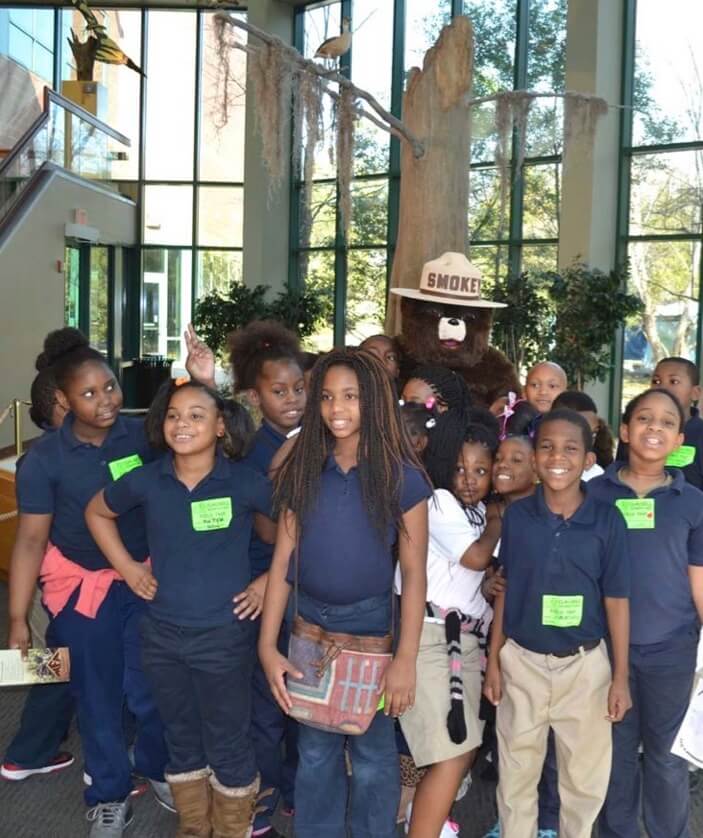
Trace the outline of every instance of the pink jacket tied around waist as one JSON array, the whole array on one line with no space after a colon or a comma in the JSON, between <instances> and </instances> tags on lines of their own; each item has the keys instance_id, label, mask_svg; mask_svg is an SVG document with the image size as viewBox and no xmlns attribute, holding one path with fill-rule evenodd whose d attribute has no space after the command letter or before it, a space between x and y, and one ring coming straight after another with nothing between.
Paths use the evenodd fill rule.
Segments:
<instances>
[{"instance_id":1,"label":"pink jacket tied around waist","mask_svg":"<svg viewBox=\"0 0 703 838\"><path fill-rule=\"evenodd\" d=\"M42 601L54 618L63 609L74 591L80 586L80 591L74 610L87 618L94 619L108 593L113 581L122 581L122 577L112 568L91 571L67 559L56 546L49 545L40 569L40 578L42 585Z\"/></svg>"}]
</instances>

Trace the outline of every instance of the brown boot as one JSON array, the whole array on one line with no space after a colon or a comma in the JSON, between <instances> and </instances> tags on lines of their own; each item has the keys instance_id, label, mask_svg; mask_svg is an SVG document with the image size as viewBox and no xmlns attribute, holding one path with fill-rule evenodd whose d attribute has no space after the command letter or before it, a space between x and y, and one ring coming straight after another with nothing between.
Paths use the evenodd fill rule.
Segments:
<instances>
[{"instance_id":1,"label":"brown boot","mask_svg":"<svg viewBox=\"0 0 703 838\"><path fill-rule=\"evenodd\" d=\"M250 785L243 787L226 787L219 783L213 773L210 779L212 795L211 821L213 832L213 838L246 838L250 837L258 796L260 781L258 775Z\"/></svg>"},{"instance_id":2,"label":"brown boot","mask_svg":"<svg viewBox=\"0 0 703 838\"><path fill-rule=\"evenodd\" d=\"M209 816L211 801L210 770L207 768L199 770L175 775L166 775L173 797L179 818L179 826L176 838L211 838L211 829Z\"/></svg>"}]
</instances>

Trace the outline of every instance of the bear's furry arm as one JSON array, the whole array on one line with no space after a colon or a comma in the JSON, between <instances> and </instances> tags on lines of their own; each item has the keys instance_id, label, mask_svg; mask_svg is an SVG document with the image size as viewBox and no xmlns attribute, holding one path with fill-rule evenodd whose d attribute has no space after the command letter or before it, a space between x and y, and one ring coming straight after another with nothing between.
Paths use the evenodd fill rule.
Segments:
<instances>
[{"instance_id":1,"label":"bear's furry arm","mask_svg":"<svg viewBox=\"0 0 703 838\"><path fill-rule=\"evenodd\" d=\"M489 347L479 363L470 367L456 369L463 376L468 386L475 404L488 407L499 398L505 396L511 391L519 395L521 391L521 386L515 368L504 354L493 347Z\"/></svg>"}]
</instances>

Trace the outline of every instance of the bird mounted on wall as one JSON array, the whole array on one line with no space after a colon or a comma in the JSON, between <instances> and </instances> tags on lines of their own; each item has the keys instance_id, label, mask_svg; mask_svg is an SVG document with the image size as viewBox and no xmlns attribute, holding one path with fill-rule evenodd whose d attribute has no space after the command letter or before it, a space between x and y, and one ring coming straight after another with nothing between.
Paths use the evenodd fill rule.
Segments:
<instances>
[{"instance_id":1,"label":"bird mounted on wall","mask_svg":"<svg viewBox=\"0 0 703 838\"><path fill-rule=\"evenodd\" d=\"M351 23L348 18L344 18L342 22L342 34L324 40L319 46L314 57L320 57L333 60L337 59L349 51L352 41Z\"/></svg>"},{"instance_id":2,"label":"bird mounted on wall","mask_svg":"<svg viewBox=\"0 0 703 838\"><path fill-rule=\"evenodd\" d=\"M144 75L140 67L133 62L122 50L116 42L108 36L106 27L99 22L95 14L85 0L71 0L74 6L85 20L88 39L83 43L72 29L68 41L76 61L77 75L78 80L87 81L93 81L93 69L95 61L111 64L124 65L138 73Z\"/></svg>"}]
</instances>

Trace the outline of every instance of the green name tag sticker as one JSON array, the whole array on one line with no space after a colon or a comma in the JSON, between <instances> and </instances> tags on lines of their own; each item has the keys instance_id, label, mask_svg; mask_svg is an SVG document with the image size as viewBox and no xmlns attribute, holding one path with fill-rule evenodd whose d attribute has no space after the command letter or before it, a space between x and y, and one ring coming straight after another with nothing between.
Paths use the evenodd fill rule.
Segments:
<instances>
[{"instance_id":1,"label":"green name tag sticker","mask_svg":"<svg viewBox=\"0 0 703 838\"><path fill-rule=\"evenodd\" d=\"M377 712L383 710L385 707L385 694L382 694L377 706Z\"/></svg>"},{"instance_id":2,"label":"green name tag sticker","mask_svg":"<svg viewBox=\"0 0 703 838\"><path fill-rule=\"evenodd\" d=\"M695 458L696 450L695 446L687 445L682 445L671 453L666 460L666 465L674 467L683 468L693 463Z\"/></svg>"},{"instance_id":3,"label":"green name tag sticker","mask_svg":"<svg viewBox=\"0 0 703 838\"><path fill-rule=\"evenodd\" d=\"M642 499L619 499L614 503L621 513L628 529L655 529L655 507L654 498L646 498Z\"/></svg>"},{"instance_id":4,"label":"green name tag sticker","mask_svg":"<svg viewBox=\"0 0 703 838\"><path fill-rule=\"evenodd\" d=\"M193 529L200 532L225 529L230 525L233 516L232 509L232 502L230 497L191 502L191 514Z\"/></svg>"},{"instance_id":5,"label":"green name tag sticker","mask_svg":"<svg viewBox=\"0 0 703 838\"><path fill-rule=\"evenodd\" d=\"M577 627L581 624L583 613L583 595L568 596L550 595L545 594L542 598L542 625L563 628Z\"/></svg>"},{"instance_id":6,"label":"green name tag sticker","mask_svg":"<svg viewBox=\"0 0 703 838\"><path fill-rule=\"evenodd\" d=\"M114 481L118 480L123 475L139 467L144 463L138 454L133 454L110 462L107 464Z\"/></svg>"}]
</instances>

